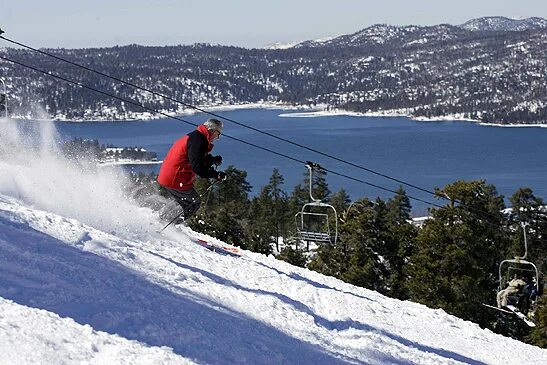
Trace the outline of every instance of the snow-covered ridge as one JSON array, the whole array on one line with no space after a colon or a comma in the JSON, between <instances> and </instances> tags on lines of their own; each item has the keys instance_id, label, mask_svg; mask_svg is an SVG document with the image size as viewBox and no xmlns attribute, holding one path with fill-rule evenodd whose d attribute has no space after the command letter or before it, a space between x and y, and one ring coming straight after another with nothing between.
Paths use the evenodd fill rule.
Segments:
<instances>
[{"instance_id":1,"label":"snow-covered ridge","mask_svg":"<svg viewBox=\"0 0 547 365\"><path fill-rule=\"evenodd\" d=\"M522 19L515 19L498 16L491 17L478 18L469 21L459 26L467 30L474 31L520 31L532 29L538 29L547 28L547 20L539 17L533 17Z\"/></svg>"},{"instance_id":2,"label":"snow-covered ridge","mask_svg":"<svg viewBox=\"0 0 547 365\"><path fill-rule=\"evenodd\" d=\"M306 46L307 47L322 46L330 44L345 43L353 44L357 43L366 42L382 44L396 37L404 36L415 32L421 29L431 29L431 35L437 34L441 31L447 31L451 25L442 24L426 27L422 27L414 25L398 26L383 24L375 24L349 35L344 35L314 40L310 40L275 46L269 46L264 48L271 49L283 49ZM533 17L521 19L515 19L498 16L483 17L470 20L462 24L454 26L470 31L518 31L547 28L547 19L539 17ZM412 43L424 43L428 41L426 37Z\"/></svg>"},{"instance_id":3,"label":"snow-covered ridge","mask_svg":"<svg viewBox=\"0 0 547 365\"><path fill-rule=\"evenodd\" d=\"M0 296L0 349L10 348L10 352L0 351L0 363L29 364L37 357L77 364L84 362L95 364L126 363L138 358L134 363L221 364L462 364L547 364L547 351L497 335L474 324L419 304L391 299L371 291L255 253L247 252L240 258L219 255L193 243L192 238L197 234L183 227L173 227L160 237L155 231L162 225L150 210L141 208L123 195L123 179L110 171L87 171L63 159L54 149L55 131L45 123L40 147L28 145L27 137L5 126L0 119L3 132L0 136ZM23 155L33 153L31 162ZM509 357L506 348L512 349Z\"/></svg>"},{"instance_id":4,"label":"snow-covered ridge","mask_svg":"<svg viewBox=\"0 0 547 365\"><path fill-rule=\"evenodd\" d=\"M267 45L262 48L264 49L286 49L294 47L295 45L299 43L300 42L293 42L289 43L276 43Z\"/></svg>"}]
</instances>

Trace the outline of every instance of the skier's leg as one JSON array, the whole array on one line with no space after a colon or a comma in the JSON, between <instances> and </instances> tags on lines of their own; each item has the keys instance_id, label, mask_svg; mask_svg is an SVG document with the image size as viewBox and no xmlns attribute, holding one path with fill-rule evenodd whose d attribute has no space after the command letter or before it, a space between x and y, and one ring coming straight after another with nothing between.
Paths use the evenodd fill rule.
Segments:
<instances>
[{"instance_id":1,"label":"skier's leg","mask_svg":"<svg viewBox=\"0 0 547 365\"><path fill-rule=\"evenodd\" d=\"M175 222L175 224L179 224L183 221L184 211L185 206L181 202L181 191L176 190L167 188L165 190L169 193L170 197L169 201L160 209L159 216L161 220L166 222L170 222L174 219L179 216L181 217L180 221Z\"/></svg>"},{"instance_id":2,"label":"skier's leg","mask_svg":"<svg viewBox=\"0 0 547 365\"><path fill-rule=\"evenodd\" d=\"M184 211L183 215L185 220L189 219L192 215L193 216L201 206L201 201L199 195L194 188L180 192L180 204Z\"/></svg>"},{"instance_id":3,"label":"skier's leg","mask_svg":"<svg viewBox=\"0 0 547 365\"><path fill-rule=\"evenodd\" d=\"M504 296L505 290L502 290L497 293L497 304L498 308L500 308L504 306ZM505 306L506 304L506 297L505 299Z\"/></svg>"}]
</instances>

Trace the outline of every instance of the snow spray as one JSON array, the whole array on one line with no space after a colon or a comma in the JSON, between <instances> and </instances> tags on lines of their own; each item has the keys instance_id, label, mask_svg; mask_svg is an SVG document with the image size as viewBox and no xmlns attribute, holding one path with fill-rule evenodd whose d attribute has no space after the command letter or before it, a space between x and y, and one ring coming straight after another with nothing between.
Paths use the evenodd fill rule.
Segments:
<instances>
[{"instance_id":1,"label":"snow spray","mask_svg":"<svg viewBox=\"0 0 547 365\"><path fill-rule=\"evenodd\" d=\"M76 159L67 157L61 150L61 140L52 121L41 121L11 120L0 118L0 194L9 196L35 208L53 212L65 217L74 218L95 228L127 237L152 231L157 225L156 215L149 209L141 207L128 196L124 187L131 183L121 168L114 167L106 169L97 168L97 163L85 156L80 156Z\"/></svg>"}]
</instances>

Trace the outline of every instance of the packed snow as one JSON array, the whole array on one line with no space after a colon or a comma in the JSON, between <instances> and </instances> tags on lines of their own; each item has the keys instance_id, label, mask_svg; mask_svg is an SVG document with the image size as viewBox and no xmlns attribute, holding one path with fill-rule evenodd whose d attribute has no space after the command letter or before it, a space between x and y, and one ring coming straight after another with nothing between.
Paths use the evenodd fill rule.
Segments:
<instances>
[{"instance_id":1,"label":"packed snow","mask_svg":"<svg viewBox=\"0 0 547 365\"><path fill-rule=\"evenodd\" d=\"M0 364L351 364L547 364L547 351L496 334L436 309L431 309L419 304L396 300L266 256L245 251L241 258L214 253L192 242L193 237L207 238L181 226L171 227L161 235L156 232L162 225L151 210L141 207L125 195L123 187L127 182L121 173L67 160L57 151L56 134L51 124L44 121L41 134L30 136L18 125L0 119L0 350Z\"/></svg>"}]
</instances>

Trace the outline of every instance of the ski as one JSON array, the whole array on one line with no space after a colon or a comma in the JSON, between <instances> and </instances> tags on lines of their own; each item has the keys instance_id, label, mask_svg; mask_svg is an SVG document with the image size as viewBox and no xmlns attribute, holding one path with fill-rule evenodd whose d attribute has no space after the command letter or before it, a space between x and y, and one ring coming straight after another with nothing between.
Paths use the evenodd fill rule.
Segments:
<instances>
[{"instance_id":1,"label":"ski","mask_svg":"<svg viewBox=\"0 0 547 365\"><path fill-rule=\"evenodd\" d=\"M509 314L513 314L513 312L512 311L501 308L494 306L483 303L483 306L497 310L501 312Z\"/></svg>"},{"instance_id":2,"label":"ski","mask_svg":"<svg viewBox=\"0 0 547 365\"><path fill-rule=\"evenodd\" d=\"M507 305L507 308L519 318L524 321L527 325L531 327L535 327L536 326L535 323L528 319L524 313L520 312L517 308L512 305Z\"/></svg>"},{"instance_id":3,"label":"ski","mask_svg":"<svg viewBox=\"0 0 547 365\"><path fill-rule=\"evenodd\" d=\"M211 251L226 255L237 257L243 256L242 250L235 246L223 243L224 242L216 243L210 242L206 240L195 237L191 235L186 231L177 227L180 231L185 233L192 242L201 246ZM155 232L162 236L163 236L163 232L167 226L161 230ZM189 228L185 224L181 224L185 228Z\"/></svg>"},{"instance_id":4,"label":"ski","mask_svg":"<svg viewBox=\"0 0 547 365\"><path fill-rule=\"evenodd\" d=\"M535 323L530 320L521 312L515 307L511 305L506 306L505 308L501 308L483 303L484 306L494 309L507 314L513 314L523 321L529 326L532 327L536 327Z\"/></svg>"},{"instance_id":5,"label":"ski","mask_svg":"<svg viewBox=\"0 0 547 365\"><path fill-rule=\"evenodd\" d=\"M236 257L240 257L244 254L242 252L239 248L232 246L223 244L213 243L202 239L198 239L192 238L191 241L209 250L217 253L231 256Z\"/></svg>"}]
</instances>

